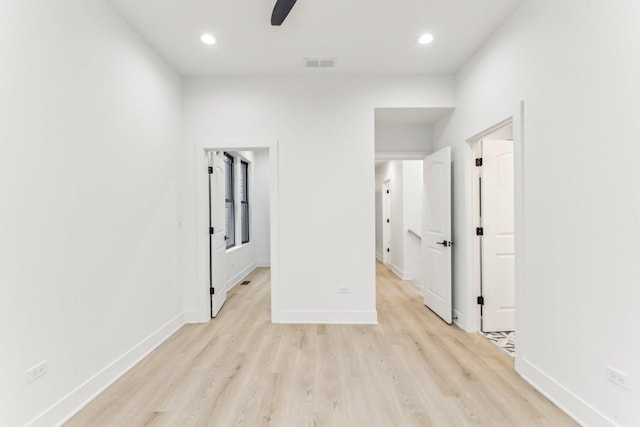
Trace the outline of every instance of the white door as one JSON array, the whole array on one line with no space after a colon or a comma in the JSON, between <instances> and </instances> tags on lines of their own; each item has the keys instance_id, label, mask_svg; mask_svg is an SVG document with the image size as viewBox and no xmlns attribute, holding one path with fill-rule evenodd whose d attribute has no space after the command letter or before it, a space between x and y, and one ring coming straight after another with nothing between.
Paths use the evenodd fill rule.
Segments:
<instances>
[{"instance_id":1,"label":"white door","mask_svg":"<svg viewBox=\"0 0 640 427\"><path fill-rule=\"evenodd\" d=\"M391 227L390 223L391 219L391 204L390 181L385 181L382 188L383 210L382 218L383 224L383 262L388 265L390 262L391 234Z\"/></svg>"},{"instance_id":2,"label":"white door","mask_svg":"<svg viewBox=\"0 0 640 427\"><path fill-rule=\"evenodd\" d=\"M422 259L424 264L423 275L423 290L424 304L437 314L445 321L450 324L452 320L452 258L451 225L451 151L449 146L423 159L423 176L424 180L423 195L423 224Z\"/></svg>"},{"instance_id":3,"label":"white door","mask_svg":"<svg viewBox=\"0 0 640 427\"><path fill-rule=\"evenodd\" d=\"M515 256L514 233L514 162L512 141L482 141L482 211L481 219L483 228L482 245L482 294L484 298L482 328L484 332L515 331Z\"/></svg>"},{"instance_id":4,"label":"white door","mask_svg":"<svg viewBox=\"0 0 640 427\"><path fill-rule=\"evenodd\" d=\"M219 156L211 154L210 159L210 164L212 168L209 179L210 239L210 286L213 293L211 296L211 316L215 318L226 299L225 274L226 243L225 238L226 233L225 226L225 165L223 160Z\"/></svg>"}]
</instances>

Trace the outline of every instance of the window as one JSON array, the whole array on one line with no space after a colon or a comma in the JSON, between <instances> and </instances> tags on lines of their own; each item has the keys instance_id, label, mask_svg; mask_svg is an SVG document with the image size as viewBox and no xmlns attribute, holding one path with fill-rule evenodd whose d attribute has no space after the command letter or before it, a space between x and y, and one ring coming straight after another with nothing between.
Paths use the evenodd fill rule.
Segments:
<instances>
[{"instance_id":1,"label":"window","mask_svg":"<svg viewBox=\"0 0 640 427\"><path fill-rule=\"evenodd\" d=\"M245 161L241 161L240 186L240 200L241 206L240 210L241 232L241 241L243 244L249 242L249 202L248 175L249 177L248 168L249 164Z\"/></svg>"},{"instance_id":2,"label":"window","mask_svg":"<svg viewBox=\"0 0 640 427\"><path fill-rule=\"evenodd\" d=\"M224 152L225 172L225 215L226 237L226 249L236 248L238 240L242 244L249 243L250 239L249 196L249 162L243 158L240 154L232 152ZM238 163L240 168L235 168Z\"/></svg>"},{"instance_id":3,"label":"window","mask_svg":"<svg viewBox=\"0 0 640 427\"><path fill-rule=\"evenodd\" d=\"M227 153L224 153L226 186L225 193L225 208L226 242L226 249L233 248L236 244L235 231L235 215L234 192L234 157Z\"/></svg>"}]
</instances>

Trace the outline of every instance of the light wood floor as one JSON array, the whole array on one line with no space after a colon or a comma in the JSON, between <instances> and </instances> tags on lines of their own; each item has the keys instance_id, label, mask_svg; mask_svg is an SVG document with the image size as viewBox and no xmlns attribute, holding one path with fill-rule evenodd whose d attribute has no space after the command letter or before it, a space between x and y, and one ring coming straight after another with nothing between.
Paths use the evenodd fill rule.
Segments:
<instances>
[{"instance_id":1,"label":"light wood floor","mask_svg":"<svg viewBox=\"0 0 640 427\"><path fill-rule=\"evenodd\" d=\"M401 281L379 262L377 268L379 326L323 325L274 325L269 322L269 269L258 269L251 275L251 285L234 287L219 317L205 325L187 325L92 402L65 425L70 426L434 426L552 426L576 425L514 372L512 359L483 338L445 324L425 307L415 286Z\"/></svg>"}]
</instances>

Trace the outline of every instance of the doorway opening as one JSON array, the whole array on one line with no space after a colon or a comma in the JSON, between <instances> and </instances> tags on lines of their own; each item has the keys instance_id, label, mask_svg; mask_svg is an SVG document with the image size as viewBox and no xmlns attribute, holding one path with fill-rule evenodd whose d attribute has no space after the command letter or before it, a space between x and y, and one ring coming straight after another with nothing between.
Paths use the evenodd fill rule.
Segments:
<instances>
[{"instance_id":1,"label":"doorway opening","mask_svg":"<svg viewBox=\"0 0 640 427\"><path fill-rule=\"evenodd\" d=\"M375 238L376 270L378 274L376 296L380 309L391 305L384 303L384 297L398 291L414 305L430 309L438 314L430 300L425 299L424 289L426 264L424 246L423 233L426 229L424 221L425 181L424 164L433 152L436 131L451 117L453 109L449 108L375 108L375 215L376 221ZM443 307L445 321L451 322L451 298L446 298ZM378 310L379 319L389 314ZM431 271L436 271L440 263L435 263ZM451 294L451 282L446 292L437 292ZM430 286L426 288L429 294L435 287ZM453 250L449 245L446 250Z\"/></svg>"},{"instance_id":2,"label":"doorway opening","mask_svg":"<svg viewBox=\"0 0 640 427\"><path fill-rule=\"evenodd\" d=\"M474 171L473 176L473 206L476 240L474 245L475 279L477 290L478 310L480 333L511 356L515 356L516 313L515 234L515 176L513 124L510 118L471 141L472 147Z\"/></svg>"},{"instance_id":3,"label":"doorway opening","mask_svg":"<svg viewBox=\"0 0 640 427\"><path fill-rule=\"evenodd\" d=\"M452 260L453 244L451 237L451 149L446 147L430 155L425 154L423 160L400 160L378 161L376 169L376 257L382 263L378 266L397 276L392 280L395 285L416 288L411 294L446 323L451 324L453 320L452 289Z\"/></svg>"},{"instance_id":4,"label":"doorway opening","mask_svg":"<svg viewBox=\"0 0 640 427\"><path fill-rule=\"evenodd\" d=\"M420 254L422 199L422 160L385 160L376 162L376 211L375 215L376 223L376 258L395 274L401 281L412 281L419 284L421 275Z\"/></svg>"},{"instance_id":5,"label":"doorway opening","mask_svg":"<svg viewBox=\"0 0 640 427\"><path fill-rule=\"evenodd\" d=\"M226 301L235 298L246 298L254 287L261 285L270 286L271 304L269 316L274 324L279 321L278 298L274 298L278 289L277 241L278 237L277 184L277 142L264 141L245 144L240 141L230 141L224 143L202 145L197 152L196 164L201 166L197 169L196 180L197 187L198 265L197 299L198 305L197 321L205 322L225 312L223 308Z\"/></svg>"},{"instance_id":6,"label":"doorway opening","mask_svg":"<svg viewBox=\"0 0 640 427\"><path fill-rule=\"evenodd\" d=\"M264 150L254 150L228 151L208 151L209 229L209 273L211 317L216 317L227 299L227 294L238 284L251 281L245 279L258 268L266 268L270 267L269 216L269 161L268 152Z\"/></svg>"}]
</instances>

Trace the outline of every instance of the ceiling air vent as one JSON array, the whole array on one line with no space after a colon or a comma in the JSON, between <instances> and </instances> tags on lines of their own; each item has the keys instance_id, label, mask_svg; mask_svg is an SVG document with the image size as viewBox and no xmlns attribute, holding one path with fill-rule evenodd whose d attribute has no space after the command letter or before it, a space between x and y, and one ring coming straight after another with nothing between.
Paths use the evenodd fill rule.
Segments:
<instances>
[{"instance_id":1,"label":"ceiling air vent","mask_svg":"<svg viewBox=\"0 0 640 427\"><path fill-rule=\"evenodd\" d=\"M334 68L335 64L335 59L327 58L305 58L304 60L306 68Z\"/></svg>"}]
</instances>

